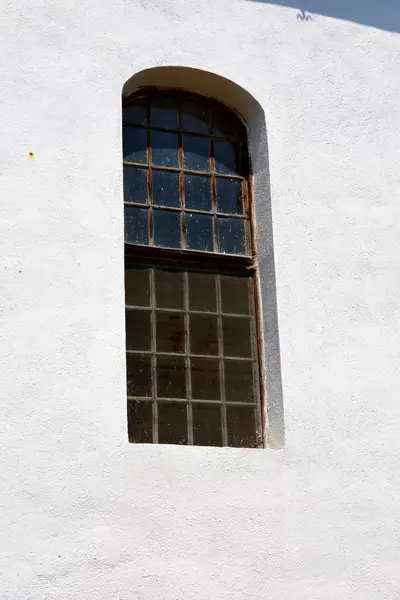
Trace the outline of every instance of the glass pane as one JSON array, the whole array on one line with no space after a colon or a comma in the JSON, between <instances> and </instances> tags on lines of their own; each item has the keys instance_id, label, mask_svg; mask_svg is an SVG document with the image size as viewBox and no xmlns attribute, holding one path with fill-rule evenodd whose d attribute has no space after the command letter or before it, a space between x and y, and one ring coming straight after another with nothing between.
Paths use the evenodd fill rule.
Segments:
<instances>
[{"instance_id":1,"label":"glass pane","mask_svg":"<svg viewBox=\"0 0 400 600\"><path fill-rule=\"evenodd\" d=\"M184 284L182 272L172 272L161 270L155 270L155 277L156 301L156 307L161 308L165 308L184 309L184 295L183 290Z\"/></svg>"},{"instance_id":2,"label":"glass pane","mask_svg":"<svg viewBox=\"0 0 400 600\"><path fill-rule=\"evenodd\" d=\"M152 102L151 109L151 114L150 118L152 127L158 127L166 129L178 129L178 113L175 99L163 97L165 98L158 98Z\"/></svg>"},{"instance_id":3,"label":"glass pane","mask_svg":"<svg viewBox=\"0 0 400 600\"><path fill-rule=\"evenodd\" d=\"M157 397L186 399L186 374L185 359L182 358L172 357L157 356L157 366L156 370L157 374Z\"/></svg>"},{"instance_id":4,"label":"glass pane","mask_svg":"<svg viewBox=\"0 0 400 600\"><path fill-rule=\"evenodd\" d=\"M193 441L195 445L202 446L222 446L221 406L214 406L198 404L194 404L192 409L193 411Z\"/></svg>"},{"instance_id":5,"label":"glass pane","mask_svg":"<svg viewBox=\"0 0 400 600\"><path fill-rule=\"evenodd\" d=\"M156 314L156 338L157 352L183 353L185 349L185 338L184 315L179 313L160 312Z\"/></svg>"},{"instance_id":6,"label":"glass pane","mask_svg":"<svg viewBox=\"0 0 400 600\"><path fill-rule=\"evenodd\" d=\"M127 350L150 350L151 346L151 331L150 327L151 317L151 313L147 311L137 311L128 309L126 312L126 346Z\"/></svg>"},{"instance_id":7,"label":"glass pane","mask_svg":"<svg viewBox=\"0 0 400 600\"><path fill-rule=\"evenodd\" d=\"M242 191L242 181L237 179L219 178L217 176L216 181L217 203L217 211L222 213L233 214L243 214Z\"/></svg>"},{"instance_id":8,"label":"glass pane","mask_svg":"<svg viewBox=\"0 0 400 600\"><path fill-rule=\"evenodd\" d=\"M129 442L142 443L152 443L153 439L153 433L152 404L151 402L128 402L128 430Z\"/></svg>"},{"instance_id":9,"label":"glass pane","mask_svg":"<svg viewBox=\"0 0 400 600\"><path fill-rule=\"evenodd\" d=\"M127 395L131 397L152 397L151 374L151 355L127 354L126 358L127 370Z\"/></svg>"},{"instance_id":10,"label":"glass pane","mask_svg":"<svg viewBox=\"0 0 400 600\"><path fill-rule=\"evenodd\" d=\"M249 278L245 277L220 276L221 292L222 312L226 313L249 314Z\"/></svg>"},{"instance_id":11,"label":"glass pane","mask_svg":"<svg viewBox=\"0 0 400 600\"><path fill-rule=\"evenodd\" d=\"M138 168L134 167L124 166L123 170L124 198L124 202L133 202L145 204L147 203L147 169Z\"/></svg>"},{"instance_id":12,"label":"glass pane","mask_svg":"<svg viewBox=\"0 0 400 600\"><path fill-rule=\"evenodd\" d=\"M214 246L213 239L213 217L211 216L195 213L186 213L187 241L187 248L192 249L206 251L213 251Z\"/></svg>"},{"instance_id":13,"label":"glass pane","mask_svg":"<svg viewBox=\"0 0 400 600\"><path fill-rule=\"evenodd\" d=\"M147 146L147 133L145 129L137 129L139 128L125 126L123 129L123 160L125 161L147 164L147 156L146 152Z\"/></svg>"},{"instance_id":14,"label":"glass pane","mask_svg":"<svg viewBox=\"0 0 400 600\"><path fill-rule=\"evenodd\" d=\"M210 115L208 107L200 103L189 101L183 103L182 110L182 128L187 131L206 134L209 132L209 127Z\"/></svg>"},{"instance_id":15,"label":"glass pane","mask_svg":"<svg viewBox=\"0 0 400 600\"><path fill-rule=\"evenodd\" d=\"M152 197L154 205L158 205L174 207L180 207L179 181L179 173L164 171L152 170Z\"/></svg>"},{"instance_id":16,"label":"glass pane","mask_svg":"<svg viewBox=\"0 0 400 600\"><path fill-rule=\"evenodd\" d=\"M218 173L227 174L241 174L239 167L238 144L233 142L221 140L214 140L215 171Z\"/></svg>"},{"instance_id":17,"label":"glass pane","mask_svg":"<svg viewBox=\"0 0 400 600\"><path fill-rule=\"evenodd\" d=\"M209 158L210 154L209 145L209 139L205 138L187 135L183 135L184 164L184 168L197 171L209 171Z\"/></svg>"},{"instance_id":18,"label":"glass pane","mask_svg":"<svg viewBox=\"0 0 400 600\"><path fill-rule=\"evenodd\" d=\"M237 317L228 317L222 316L223 332L223 347L225 356L250 357L252 356L251 343L251 334L250 319Z\"/></svg>"},{"instance_id":19,"label":"glass pane","mask_svg":"<svg viewBox=\"0 0 400 600\"><path fill-rule=\"evenodd\" d=\"M227 406L228 447L257 447L254 409L245 407L233 406Z\"/></svg>"},{"instance_id":20,"label":"glass pane","mask_svg":"<svg viewBox=\"0 0 400 600\"><path fill-rule=\"evenodd\" d=\"M245 361L224 361L225 375L225 380L226 402L254 402L255 400L253 374L253 363Z\"/></svg>"},{"instance_id":21,"label":"glass pane","mask_svg":"<svg viewBox=\"0 0 400 600\"><path fill-rule=\"evenodd\" d=\"M216 400L220 400L220 387L219 364L219 360L207 359L191 358L191 365L192 398L197 399Z\"/></svg>"},{"instance_id":22,"label":"glass pane","mask_svg":"<svg viewBox=\"0 0 400 600\"><path fill-rule=\"evenodd\" d=\"M191 209L198 210L211 211L212 207L211 190L211 181L210 177L198 175L185 175L185 207Z\"/></svg>"},{"instance_id":23,"label":"glass pane","mask_svg":"<svg viewBox=\"0 0 400 600\"><path fill-rule=\"evenodd\" d=\"M192 354L213 355L218 355L218 341L217 316L190 314L190 351Z\"/></svg>"},{"instance_id":24,"label":"glass pane","mask_svg":"<svg viewBox=\"0 0 400 600\"><path fill-rule=\"evenodd\" d=\"M159 443L166 444L187 444L187 409L185 404L163 403L158 403L158 437Z\"/></svg>"},{"instance_id":25,"label":"glass pane","mask_svg":"<svg viewBox=\"0 0 400 600\"><path fill-rule=\"evenodd\" d=\"M173 248L180 248L181 242L181 227L180 212L175 212L159 210L153 210L154 226L154 244L157 246Z\"/></svg>"},{"instance_id":26,"label":"glass pane","mask_svg":"<svg viewBox=\"0 0 400 600\"><path fill-rule=\"evenodd\" d=\"M222 217L218 218L219 244L220 252L228 254L245 254L245 237L244 220L237 218L226 218Z\"/></svg>"},{"instance_id":27,"label":"glass pane","mask_svg":"<svg viewBox=\"0 0 400 600\"><path fill-rule=\"evenodd\" d=\"M189 273L189 306L190 310L195 310L207 312L216 312L216 282L214 274L193 273Z\"/></svg>"},{"instance_id":28,"label":"glass pane","mask_svg":"<svg viewBox=\"0 0 400 600\"><path fill-rule=\"evenodd\" d=\"M136 306L150 306L150 294L149 269L125 269L125 298L126 304Z\"/></svg>"},{"instance_id":29,"label":"glass pane","mask_svg":"<svg viewBox=\"0 0 400 600\"><path fill-rule=\"evenodd\" d=\"M179 165L178 157L179 139L177 134L158 131L153 130L151 133L152 164L159 166L174 167L178 167Z\"/></svg>"},{"instance_id":30,"label":"glass pane","mask_svg":"<svg viewBox=\"0 0 400 600\"><path fill-rule=\"evenodd\" d=\"M128 105L123 108L123 122L138 125L146 125L147 118L146 115L146 107L144 101L136 101L129 105Z\"/></svg>"},{"instance_id":31,"label":"glass pane","mask_svg":"<svg viewBox=\"0 0 400 600\"><path fill-rule=\"evenodd\" d=\"M132 206L126 205L124 209L125 225L125 242L133 244L148 244L148 210Z\"/></svg>"},{"instance_id":32,"label":"glass pane","mask_svg":"<svg viewBox=\"0 0 400 600\"><path fill-rule=\"evenodd\" d=\"M215 135L231 137L239 137L246 140L246 130L244 126L238 118L234 115L224 111L215 110L212 114L212 130Z\"/></svg>"}]
</instances>

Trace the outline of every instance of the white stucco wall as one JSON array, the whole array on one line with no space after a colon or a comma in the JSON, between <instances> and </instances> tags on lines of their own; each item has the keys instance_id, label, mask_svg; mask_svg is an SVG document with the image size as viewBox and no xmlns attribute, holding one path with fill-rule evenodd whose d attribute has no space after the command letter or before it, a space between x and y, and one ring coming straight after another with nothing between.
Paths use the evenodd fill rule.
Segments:
<instances>
[{"instance_id":1,"label":"white stucco wall","mask_svg":"<svg viewBox=\"0 0 400 600\"><path fill-rule=\"evenodd\" d=\"M400 12L391 0L368 4L367 19L361 0L349 0L351 21L326 9L306 20L291 6L243 0L89 0L60 2L4 0L0 18L1 77L0 304L0 600L159 600L348 600L397 599L400 593L399 522L400 462L399 422L400 246L399 226L400 152ZM123 234L120 97L123 84L137 71L160 65L180 65L214 72L245 88L260 104L266 114L287 448L259 450L129 445L126 430L123 285Z\"/></svg>"}]
</instances>

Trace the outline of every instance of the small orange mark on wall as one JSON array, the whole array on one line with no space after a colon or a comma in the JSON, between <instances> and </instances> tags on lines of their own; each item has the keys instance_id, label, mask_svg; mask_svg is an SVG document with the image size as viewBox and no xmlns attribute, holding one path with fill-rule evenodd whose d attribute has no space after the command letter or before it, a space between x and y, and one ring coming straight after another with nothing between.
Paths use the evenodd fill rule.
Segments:
<instances>
[{"instance_id":1,"label":"small orange mark on wall","mask_svg":"<svg viewBox=\"0 0 400 600\"><path fill-rule=\"evenodd\" d=\"M34 154L33 152L29 152L28 155L29 161L32 163L34 159Z\"/></svg>"},{"instance_id":2,"label":"small orange mark on wall","mask_svg":"<svg viewBox=\"0 0 400 600\"><path fill-rule=\"evenodd\" d=\"M58 558L61 558L61 555L59 553Z\"/></svg>"}]
</instances>

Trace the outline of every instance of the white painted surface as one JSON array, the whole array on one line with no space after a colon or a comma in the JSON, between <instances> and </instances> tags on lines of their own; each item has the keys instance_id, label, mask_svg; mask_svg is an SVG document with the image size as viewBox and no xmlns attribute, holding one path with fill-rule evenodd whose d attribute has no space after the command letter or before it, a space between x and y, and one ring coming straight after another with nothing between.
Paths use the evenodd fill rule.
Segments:
<instances>
[{"instance_id":1,"label":"white painted surface","mask_svg":"<svg viewBox=\"0 0 400 600\"><path fill-rule=\"evenodd\" d=\"M377 4L377 11L392 11L393 33L378 29L368 12L368 25L314 14L311 21L300 20L297 9L242 0L68 1L60 2L5 0L0 17L1 73L0 102L2 123L0 229L1 291L0 314L1 394L0 599L11 600L156 600L348 600L397 599L400 593L399 524L400 460L399 427L400 239L399 232L400 142L399 10L388 0ZM287 446L285 450L237 450L128 445L126 432L123 287L123 243L120 96L123 83L138 71L158 65L180 65L212 71L237 83L259 100L267 119ZM348 0L355 12L364 10L361 1Z\"/></svg>"}]
</instances>

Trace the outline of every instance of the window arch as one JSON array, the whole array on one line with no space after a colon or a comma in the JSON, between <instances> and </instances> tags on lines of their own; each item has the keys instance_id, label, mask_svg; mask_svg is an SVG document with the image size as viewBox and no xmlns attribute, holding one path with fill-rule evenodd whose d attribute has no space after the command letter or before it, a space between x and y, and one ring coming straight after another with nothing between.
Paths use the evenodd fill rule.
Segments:
<instances>
[{"instance_id":1,"label":"window arch","mask_svg":"<svg viewBox=\"0 0 400 600\"><path fill-rule=\"evenodd\" d=\"M124 176L126 331L128 418L129 441L133 442L255 447L263 445L263 434L259 369L258 326L255 284L256 256L252 232L248 146L246 128L236 114L219 103L196 95L170 90L145 89L128 98L123 105L123 146Z\"/></svg>"}]
</instances>

